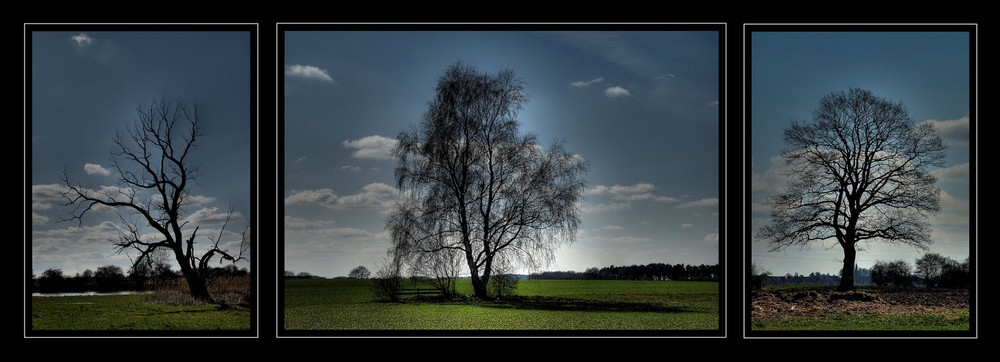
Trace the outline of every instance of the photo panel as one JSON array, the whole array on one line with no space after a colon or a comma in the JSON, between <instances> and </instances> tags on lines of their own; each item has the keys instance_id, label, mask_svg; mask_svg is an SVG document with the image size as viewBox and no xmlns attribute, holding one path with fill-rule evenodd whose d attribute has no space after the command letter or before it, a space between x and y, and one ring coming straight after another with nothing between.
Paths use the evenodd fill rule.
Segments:
<instances>
[{"instance_id":1,"label":"photo panel","mask_svg":"<svg viewBox=\"0 0 1000 362\"><path fill-rule=\"evenodd\" d=\"M354 336L686 336L724 337L724 195L725 24L564 25L552 24L291 24L278 24L280 222L278 318L279 337Z\"/></svg>"},{"instance_id":2,"label":"photo panel","mask_svg":"<svg viewBox=\"0 0 1000 362\"><path fill-rule=\"evenodd\" d=\"M24 335L30 337L257 337L256 225L257 28L255 24L146 25L130 24L25 24L25 215L25 295Z\"/></svg>"},{"instance_id":3,"label":"photo panel","mask_svg":"<svg viewBox=\"0 0 1000 362\"><path fill-rule=\"evenodd\" d=\"M976 26L970 25L806 25L752 24L745 26L745 109L746 191L745 290L746 296L744 332L747 337L976 337L975 139L976 119Z\"/></svg>"}]
</instances>

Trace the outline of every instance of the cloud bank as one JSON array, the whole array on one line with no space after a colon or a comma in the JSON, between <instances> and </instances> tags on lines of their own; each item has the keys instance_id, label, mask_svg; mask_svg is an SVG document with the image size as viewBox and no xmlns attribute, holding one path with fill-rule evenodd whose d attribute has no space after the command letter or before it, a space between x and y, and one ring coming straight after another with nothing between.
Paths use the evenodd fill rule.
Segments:
<instances>
[{"instance_id":1,"label":"cloud bank","mask_svg":"<svg viewBox=\"0 0 1000 362\"><path fill-rule=\"evenodd\" d=\"M334 82L334 79L329 75L328 71L314 66L294 64L286 66L285 75L307 79L330 82Z\"/></svg>"},{"instance_id":2,"label":"cloud bank","mask_svg":"<svg viewBox=\"0 0 1000 362\"><path fill-rule=\"evenodd\" d=\"M396 147L398 140L377 135L372 135L356 140L346 140L342 142L342 146L355 149L351 156L356 158L365 159L388 160L392 159L392 150Z\"/></svg>"},{"instance_id":3,"label":"cloud bank","mask_svg":"<svg viewBox=\"0 0 1000 362\"><path fill-rule=\"evenodd\" d=\"M388 210L399 197L398 189L383 183L372 183L362 187L360 193L342 196L335 194L332 189L327 188L312 190L293 190L285 199L285 205L308 204L313 204L327 207L333 209L375 209Z\"/></svg>"},{"instance_id":4,"label":"cloud bank","mask_svg":"<svg viewBox=\"0 0 1000 362\"><path fill-rule=\"evenodd\" d=\"M968 113L965 116L955 120L946 120L942 121L936 120L928 120L924 123L930 123L938 130L939 134L949 146L969 147L970 129Z\"/></svg>"},{"instance_id":5,"label":"cloud bank","mask_svg":"<svg viewBox=\"0 0 1000 362\"><path fill-rule=\"evenodd\" d=\"M87 174L92 175L108 176L111 174L110 170L103 168L101 165L97 164L86 163L84 166L84 170Z\"/></svg>"}]
</instances>

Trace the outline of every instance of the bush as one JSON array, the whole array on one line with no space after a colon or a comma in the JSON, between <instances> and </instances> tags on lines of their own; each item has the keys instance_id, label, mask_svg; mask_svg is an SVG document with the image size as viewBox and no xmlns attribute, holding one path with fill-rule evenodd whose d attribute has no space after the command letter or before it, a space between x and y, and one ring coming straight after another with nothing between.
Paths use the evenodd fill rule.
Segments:
<instances>
[{"instance_id":1,"label":"bush","mask_svg":"<svg viewBox=\"0 0 1000 362\"><path fill-rule=\"evenodd\" d=\"M400 264L396 261L392 261L380 268L373 279L371 288L376 300L383 301L399 301L401 294L403 279L400 273Z\"/></svg>"},{"instance_id":2,"label":"bush","mask_svg":"<svg viewBox=\"0 0 1000 362\"><path fill-rule=\"evenodd\" d=\"M98 291L106 292L111 291L119 291L126 285L126 277L121 267L113 265L105 265L97 268L96 272L94 274L94 278L96 285Z\"/></svg>"},{"instance_id":3,"label":"bush","mask_svg":"<svg viewBox=\"0 0 1000 362\"><path fill-rule=\"evenodd\" d=\"M63 274L63 270L54 268L55 269L48 269L44 271L37 281L38 285L38 291L49 293L62 291L66 283L66 279Z\"/></svg>"},{"instance_id":4,"label":"bush","mask_svg":"<svg viewBox=\"0 0 1000 362\"><path fill-rule=\"evenodd\" d=\"M914 278L910 271L910 266L903 260L898 260L889 262L878 260L872 268L871 274L872 282L877 285L911 286Z\"/></svg>"},{"instance_id":5,"label":"bush","mask_svg":"<svg viewBox=\"0 0 1000 362\"><path fill-rule=\"evenodd\" d=\"M763 285L763 281L769 276L770 272L762 269L760 266L753 262L751 265L750 277L751 289L753 290L757 290L761 289Z\"/></svg>"},{"instance_id":6,"label":"bush","mask_svg":"<svg viewBox=\"0 0 1000 362\"><path fill-rule=\"evenodd\" d=\"M948 259L947 263L943 266L938 285L943 288L968 288L971 284L971 279L969 263L968 259L961 263Z\"/></svg>"},{"instance_id":7,"label":"bush","mask_svg":"<svg viewBox=\"0 0 1000 362\"><path fill-rule=\"evenodd\" d=\"M489 281L489 289L493 297L501 299L513 296L518 284L518 279L510 274L505 273L503 274L497 274L492 276Z\"/></svg>"}]
</instances>

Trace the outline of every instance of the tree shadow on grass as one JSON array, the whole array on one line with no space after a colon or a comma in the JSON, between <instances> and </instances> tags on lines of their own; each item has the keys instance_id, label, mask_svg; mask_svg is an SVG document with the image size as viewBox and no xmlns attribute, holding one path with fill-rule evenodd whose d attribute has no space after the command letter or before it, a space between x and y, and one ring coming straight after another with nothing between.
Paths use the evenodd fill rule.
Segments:
<instances>
[{"instance_id":1,"label":"tree shadow on grass","mask_svg":"<svg viewBox=\"0 0 1000 362\"><path fill-rule=\"evenodd\" d=\"M657 303L619 302L551 297L530 296L532 297L514 297L491 302L490 307L532 310L602 312L643 312L666 313L679 313L702 312L694 308L675 306L669 306Z\"/></svg>"}]
</instances>

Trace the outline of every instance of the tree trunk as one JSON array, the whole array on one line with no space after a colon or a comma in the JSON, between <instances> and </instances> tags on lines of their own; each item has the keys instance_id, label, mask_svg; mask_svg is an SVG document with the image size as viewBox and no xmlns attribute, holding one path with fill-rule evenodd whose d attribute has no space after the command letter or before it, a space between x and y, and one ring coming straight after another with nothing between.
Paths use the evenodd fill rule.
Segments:
<instances>
[{"instance_id":1,"label":"tree trunk","mask_svg":"<svg viewBox=\"0 0 1000 362\"><path fill-rule=\"evenodd\" d=\"M181 272L186 281L193 299L200 302L210 303L214 303L207 289L206 281L198 272L178 257L178 262L180 266Z\"/></svg>"},{"instance_id":2,"label":"tree trunk","mask_svg":"<svg viewBox=\"0 0 1000 362\"><path fill-rule=\"evenodd\" d=\"M191 277L185 276L192 298L200 302L210 303L214 303L214 301L211 297L207 289L207 286L204 279L195 276Z\"/></svg>"},{"instance_id":3,"label":"tree trunk","mask_svg":"<svg viewBox=\"0 0 1000 362\"><path fill-rule=\"evenodd\" d=\"M487 299L488 297L487 280L477 277L472 280L475 296L480 299Z\"/></svg>"},{"instance_id":4,"label":"tree trunk","mask_svg":"<svg viewBox=\"0 0 1000 362\"><path fill-rule=\"evenodd\" d=\"M848 243L843 245L845 255L843 265L842 275L840 284L838 288L839 291L849 291L854 289L854 271L856 259L856 249L853 243Z\"/></svg>"}]
</instances>

